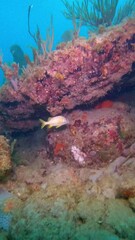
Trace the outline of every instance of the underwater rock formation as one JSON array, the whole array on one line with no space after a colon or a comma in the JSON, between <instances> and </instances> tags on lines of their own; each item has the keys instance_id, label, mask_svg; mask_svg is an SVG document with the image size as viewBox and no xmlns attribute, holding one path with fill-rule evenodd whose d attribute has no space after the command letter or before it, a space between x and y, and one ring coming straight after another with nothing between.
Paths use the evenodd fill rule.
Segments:
<instances>
[{"instance_id":1,"label":"underwater rock formation","mask_svg":"<svg viewBox=\"0 0 135 240\"><path fill-rule=\"evenodd\" d=\"M125 199L120 199L115 197L115 190L121 182L122 175L116 177L114 174L109 176L103 176L97 183L92 183L89 178L91 175L91 169L83 168L80 170L59 164L57 166L53 166L51 172L45 177L42 184L39 184L37 190L30 192L27 198L18 210L14 212L10 230L10 239L15 240L25 240L33 239L31 240L43 239L42 235L48 240L52 239L61 240L75 239L73 240L88 239L119 240L124 239L133 240L135 235L135 215L134 211L135 207L135 198ZM22 179L18 179L17 185L21 192L21 188L20 184L23 184L23 188L24 190L24 184ZM25 174L31 166L26 166L24 173ZM132 172L133 175L132 180L134 182L134 168ZM80 175L84 177L82 182L80 178ZM79 175L79 171L83 173ZM31 186L29 185L25 187L25 188Z\"/></svg>"},{"instance_id":2,"label":"underwater rock formation","mask_svg":"<svg viewBox=\"0 0 135 240\"><path fill-rule=\"evenodd\" d=\"M85 111L75 110L67 116L70 124L68 127L64 128L59 131L55 129L53 130L48 130L48 140L53 159L55 159L55 162L59 161L59 159L73 165L83 166L99 167L104 166L118 157L122 155L126 148L132 144L135 140L135 113L130 112L126 111L129 110L127 105L121 103L115 102L111 108L100 109L96 109L89 111ZM131 151L126 155L132 155Z\"/></svg>"},{"instance_id":3,"label":"underwater rock formation","mask_svg":"<svg viewBox=\"0 0 135 240\"><path fill-rule=\"evenodd\" d=\"M22 76L17 75L15 64L11 68L1 63L1 66L5 73L6 78L9 80L7 85L3 87L0 93L0 118L4 128L10 131L27 131L40 125L37 119L48 116L46 114L48 113L54 116L62 113L63 110L75 109L73 108L84 104L92 104L111 92L112 90L124 87L125 86L135 85L135 24L134 19L128 21L122 25L114 27L102 34L92 36L89 40L79 38L70 42L59 45L57 50L47 55L46 52L42 55L36 55L34 63L29 63Z\"/></svg>"},{"instance_id":4,"label":"underwater rock formation","mask_svg":"<svg viewBox=\"0 0 135 240\"><path fill-rule=\"evenodd\" d=\"M2 177L3 179L5 175L6 177L7 172L9 172L9 169L10 171L12 166L11 161L11 157L10 146L8 140L6 139L7 138L1 135L0 138L0 180Z\"/></svg>"},{"instance_id":5,"label":"underwater rock formation","mask_svg":"<svg viewBox=\"0 0 135 240\"><path fill-rule=\"evenodd\" d=\"M3 188L0 188L0 238L1 240L5 240L8 239L6 236L9 230L11 223L14 210L16 213L17 209L21 206L21 201L14 195Z\"/></svg>"},{"instance_id":6,"label":"underwater rock formation","mask_svg":"<svg viewBox=\"0 0 135 240\"><path fill-rule=\"evenodd\" d=\"M134 240L135 232L135 173L135 142L128 148L125 154L130 155L127 161L125 156L124 164L119 164L123 162L124 157L116 158L111 164L109 160L108 167L95 169L84 167L82 168L70 166L70 164L59 163L53 164L51 159L47 159L46 153L44 151L46 144L44 134L40 139L40 134L46 133L40 129L38 132L33 132L24 137L19 139L18 146L21 158L25 160L27 155L28 162L24 164L18 165L15 169L15 178L10 179L4 186L8 192L13 193L14 199L7 199L2 209L3 215L1 216L0 223L3 229L9 228L7 239L14 240L31 240L43 239L43 235L46 239L63 240L75 239L73 240L89 239L118 240L125 239ZM12 220L5 218L6 214L11 214ZM121 124L124 128L125 117ZM50 164L48 168L46 164L48 160ZM106 124L101 126L106 129ZM130 141L126 138L125 142ZM37 157L34 155L37 151ZM97 113L102 109L97 110Z\"/></svg>"}]
</instances>

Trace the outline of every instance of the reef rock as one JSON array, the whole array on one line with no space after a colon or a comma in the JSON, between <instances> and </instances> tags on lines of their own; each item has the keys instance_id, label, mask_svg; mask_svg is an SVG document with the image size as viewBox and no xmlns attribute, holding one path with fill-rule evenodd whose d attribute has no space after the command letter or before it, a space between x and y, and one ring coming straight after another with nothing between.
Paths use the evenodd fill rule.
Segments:
<instances>
[{"instance_id":1,"label":"reef rock","mask_svg":"<svg viewBox=\"0 0 135 240\"><path fill-rule=\"evenodd\" d=\"M8 171L9 173L9 169L10 171L12 166L11 161L11 157L10 146L8 140L6 139L7 138L1 135L0 138L0 179L4 177L7 173Z\"/></svg>"},{"instance_id":2,"label":"reef rock","mask_svg":"<svg viewBox=\"0 0 135 240\"><path fill-rule=\"evenodd\" d=\"M61 130L55 129L48 130L48 140L50 151L52 157L56 162L60 159L71 164L76 164L80 166L95 166L102 167L114 160L118 157L124 154L126 148L133 144L135 140L135 114L127 112L127 106L123 104L122 110L119 103L115 103L113 108L96 109L89 111L85 111L75 110L68 115L69 126L61 128ZM129 156L134 155L130 150Z\"/></svg>"},{"instance_id":3,"label":"reef rock","mask_svg":"<svg viewBox=\"0 0 135 240\"><path fill-rule=\"evenodd\" d=\"M79 38L71 42L62 44L58 46L57 50L49 54L37 55L36 54L34 62L29 63L22 76L17 75L19 70L15 64L9 67L1 62L1 66L5 73L6 78L9 80L8 84L4 86L0 93L0 116L1 124L7 129L11 131L27 131L36 127L39 125L38 119L44 116L46 116L47 112L53 116L59 114L64 110L74 109L74 107L84 104L92 104L100 98L111 92L114 89L135 85L135 21L131 19L125 23L107 30L105 33L96 35L88 39Z\"/></svg>"}]
</instances>

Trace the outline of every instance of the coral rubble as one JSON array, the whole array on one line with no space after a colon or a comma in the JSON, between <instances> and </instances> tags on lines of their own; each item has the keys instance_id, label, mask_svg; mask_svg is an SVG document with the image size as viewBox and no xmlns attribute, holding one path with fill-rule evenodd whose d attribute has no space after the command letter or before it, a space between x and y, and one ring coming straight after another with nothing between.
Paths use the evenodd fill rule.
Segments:
<instances>
[{"instance_id":1,"label":"coral rubble","mask_svg":"<svg viewBox=\"0 0 135 240\"><path fill-rule=\"evenodd\" d=\"M37 55L34 63L29 64L25 70L22 76L16 75L16 71L15 63L11 69L2 63L1 64L6 76L9 81L7 85L3 87L0 93L0 114L1 124L3 124L5 129L12 131L26 131L34 128L38 126L38 121L39 117L46 116L47 113L54 115L60 114L64 109L68 110L83 104L92 104L100 98L103 97L114 88L116 89L125 85L134 85L134 76L135 70L134 66L135 56L135 25L134 20L129 20L122 25L114 27L102 34L96 35L89 39L77 39L64 45L58 46L57 50L48 54L48 57L41 55Z\"/></svg>"}]
</instances>

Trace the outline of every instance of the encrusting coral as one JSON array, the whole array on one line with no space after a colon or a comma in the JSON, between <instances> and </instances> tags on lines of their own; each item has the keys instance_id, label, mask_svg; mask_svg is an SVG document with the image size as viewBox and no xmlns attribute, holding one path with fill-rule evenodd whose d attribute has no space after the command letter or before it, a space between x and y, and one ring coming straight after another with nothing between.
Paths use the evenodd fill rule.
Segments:
<instances>
[{"instance_id":1,"label":"encrusting coral","mask_svg":"<svg viewBox=\"0 0 135 240\"><path fill-rule=\"evenodd\" d=\"M54 115L61 114L64 109L68 110L83 104L92 104L100 98L104 96L113 89L127 85L134 84L134 68L135 50L134 46L135 42L135 25L134 20L129 20L121 26L116 27L107 31L106 33L95 36L88 40L79 38L62 46L58 46L57 50L49 54L47 58L43 55L37 55L37 59L34 63L27 66L22 76L16 76L15 66L13 63L13 69L11 69L1 62L1 66L5 73L9 81L1 90L0 95L0 117L5 129L12 131L27 131L36 127L39 126L38 119L47 116L47 112L54 116Z\"/></svg>"},{"instance_id":2,"label":"encrusting coral","mask_svg":"<svg viewBox=\"0 0 135 240\"><path fill-rule=\"evenodd\" d=\"M0 220L3 230L10 227L7 239L16 240L36 240L40 238L60 240L67 239L97 239L112 240L126 239L133 240L135 235L135 183L135 108L120 102L112 100L100 101L104 96L111 94L111 90L134 85L135 61L135 25L134 20L129 20L122 25L108 30L103 35L94 36L90 39L74 39L70 42L59 45L56 51L42 55L34 51L35 57L34 62L29 62L22 75L18 75L18 65L14 63L10 68L1 62L0 64L7 78L7 84L0 90L0 133L8 134L13 133L17 136L17 143L15 147L14 164L19 164L14 169L14 175L0 186L5 188L16 197L20 205L16 205L16 199L6 199L2 210L4 214ZM11 168L11 154L15 144L15 139L10 147L7 139L1 135L0 140L0 177L5 175ZM67 125L60 128L52 128L45 131L39 129L39 118L46 120L49 115L55 116L60 113L69 121ZM7 221L3 223L3 216L12 213L12 222ZM29 134L18 135L26 130ZM39 131L30 131L37 127ZM117 199L117 196L125 199Z\"/></svg>"},{"instance_id":3,"label":"encrusting coral","mask_svg":"<svg viewBox=\"0 0 135 240\"><path fill-rule=\"evenodd\" d=\"M2 177L3 179L5 175L6 177L7 172L11 170L12 167L11 158L10 146L8 140L2 135L0 135L0 180Z\"/></svg>"},{"instance_id":4,"label":"encrusting coral","mask_svg":"<svg viewBox=\"0 0 135 240\"><path fill-rule=\"evenodd\" d=\"M128 106L122 103L116 102L111 107L100 109L96 109L89 111L85 111L75 110L68 115L69 126L60 130L62 131L52 130L48 130L48 141L50 150L53 154L53 158L57 161L62 160L73 165L97 167L105 166L111 161L122 155L125 149L133 143L135 139L135 124L134 122L135 114L127 111L130 111Z\"/></svg>"}]
</instances>

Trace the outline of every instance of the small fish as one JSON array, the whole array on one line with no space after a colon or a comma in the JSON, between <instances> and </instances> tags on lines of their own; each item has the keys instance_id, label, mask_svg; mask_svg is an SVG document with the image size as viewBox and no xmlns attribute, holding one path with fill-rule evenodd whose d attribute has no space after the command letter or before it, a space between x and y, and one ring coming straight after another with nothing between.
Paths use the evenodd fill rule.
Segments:
<instances>
[{"instance_id":1,"label":"small fish","mask_svg":"<svg viewBox=\"0 0 135 240\"><path fill-rule=\"evenodd\" d=\"M58 128L69 123L69 122L65 117L61 116L55 116L57 117L52 117L47 120L49 121L44 121L43 119L39 119L39 120L41 123L41 129L45 127L47 124L49 129L50 128L54 127Z\"/></svg>"}]
</instances>

